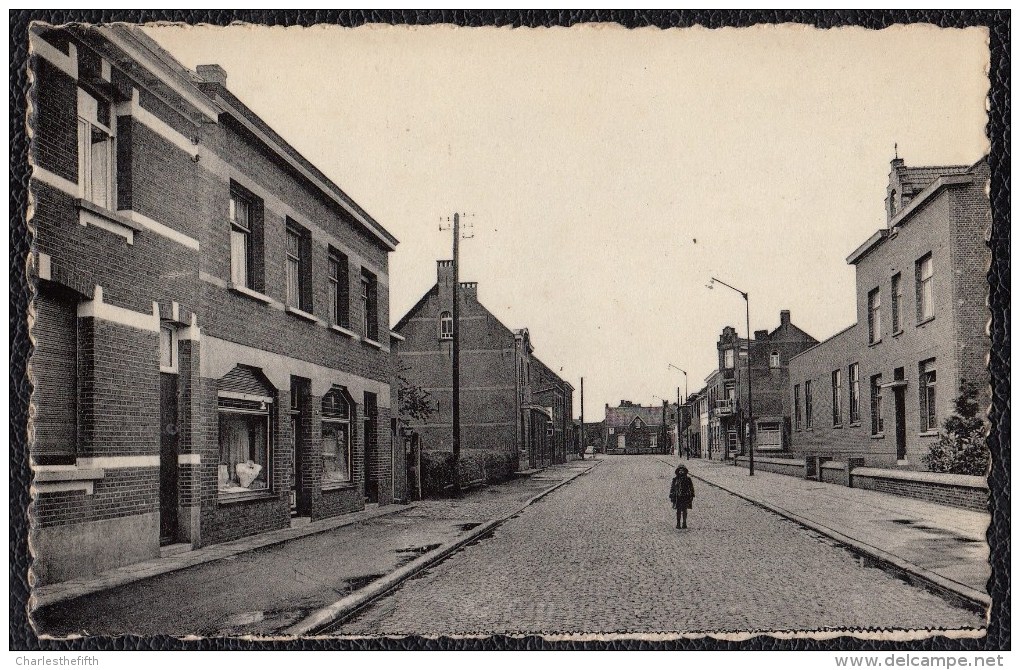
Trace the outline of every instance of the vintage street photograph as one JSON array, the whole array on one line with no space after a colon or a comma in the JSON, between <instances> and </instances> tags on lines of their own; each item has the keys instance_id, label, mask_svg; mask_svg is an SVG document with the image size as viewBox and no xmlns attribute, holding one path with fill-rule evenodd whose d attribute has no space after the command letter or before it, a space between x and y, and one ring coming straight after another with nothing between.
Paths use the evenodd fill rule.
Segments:
<instances>
[{"instance_id":1,"label":"vintage street photograph","mask_svg":"<svg viewBox=\"0 0 1020 670\"><path fill-rule=\"evenodd\" d=\"M992 260L989 28L911 23L876 29L791 24L633 29L607 22L548 28L429 25L299 26L32 22L28 37L30 359L28 620L43 641L133 636L262 640L535 637L548 641L746 639L980 640L987 635L993 600L989 468L1005 445L991 439L989 268Z\"/></svg>"}]
</instances>

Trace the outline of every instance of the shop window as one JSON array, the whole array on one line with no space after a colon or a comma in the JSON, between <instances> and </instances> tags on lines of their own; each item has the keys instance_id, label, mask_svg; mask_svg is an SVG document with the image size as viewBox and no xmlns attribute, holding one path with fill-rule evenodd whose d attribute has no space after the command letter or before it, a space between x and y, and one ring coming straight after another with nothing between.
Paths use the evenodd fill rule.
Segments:
<instances>
[{"instance_id":1,"label":"shop window","mask_svg":"<svg viewBox=\"0 0 1020 670\"><path fill-rule=\"evenodd\" d=\"M109 210L115 209L114 135L110 101L97 98L78 88L78 182L82 198Z\"/></svg>"},{"instance_id":2,"label":"shop window","mask_svg":"<svg viewBox=\"0 0 1020 670\"><path fill-rule=\"evenodd\" d=\"M269 489L269 415L267 404L241 401L230 401L221 398L219 406L219 436L220 458L218 480L220 493L241 493Z\"/></svg>"},{"instance_id":3,"label":"shop window","mask_svg":"<svg viewBox=\"0 0 1020 670\"><path fill-rule=\"evenodd\" d=\"M334 388L322 398L322 437L323 485L327 486L331 484L348 483L352 481L351 420L351 405L342 389Z\"/></svg>"},{"instance_id":4,"label":"shop window","mask_svg":"<svg viewBox=\"0 0 1020 670\"><path fill-rule=\"evenodd\" d=\"M219 381L218 396L219 459L218 468L218 489L221 495L230 495L264 491L270 490L272 439L270 408L273 402L274 389L257 369L239 365Z\"/></svg>"}]
</instances>

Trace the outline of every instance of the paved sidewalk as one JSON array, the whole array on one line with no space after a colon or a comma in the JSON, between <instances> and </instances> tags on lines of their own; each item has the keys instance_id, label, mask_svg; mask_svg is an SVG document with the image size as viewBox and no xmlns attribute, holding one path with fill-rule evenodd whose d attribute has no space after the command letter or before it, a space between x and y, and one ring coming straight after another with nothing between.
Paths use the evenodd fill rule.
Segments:
<instances>
[{"instance_id":1,"label":"paved sidewalk","mask_svg":"<svg viewBox=\"0 0 1020 670\"><path fill-rule=\"evenodd\" d=\"M40 590L31 616L39 634L60 637L77 634L207 636L269 635L280 633L317 610L365 588L438 547L458 539L488 521L514 512L537 494L589 469L595 463L589 459L551 467L532 475L471 491L459 500L427 500L408 505L394 505L137 564L86 582Z\"/></svg>"},{"instance_id":2,"label":"paved sidewalk","mask_svg":"<svg viewBox=\"0 0 1020 670\"><path fill-rule=\"evenodd\" d=\"M693 459L683 461L693 476L772 510L833 538L861 552L887 562L904 571L974 602L988 604L987 583L990 576L989 553L986 534L990 521L989 514L954 508L900 496L830 484L757 470L754 477L749 477L746 469L718 462Z\"/></svg>"}]
</instances>

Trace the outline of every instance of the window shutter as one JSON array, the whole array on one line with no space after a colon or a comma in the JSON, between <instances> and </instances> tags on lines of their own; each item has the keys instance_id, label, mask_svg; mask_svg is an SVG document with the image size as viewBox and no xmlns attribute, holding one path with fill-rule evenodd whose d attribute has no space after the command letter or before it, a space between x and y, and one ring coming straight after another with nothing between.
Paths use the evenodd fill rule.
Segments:
<instances>
[{"instance_id":1,"label":"window shutter","mask_svg":"<svg viewBox=\"0 0 1020 670\"><path fill-rule=\"evenodd\" d=\"M275 390L257 369L242 365L238 365L219 380L218 391L224 392L240 393L258 396L271 397L275 396Z\"/></svg>"},{"instance_id":2,"label":"window shutter","mask_svg":"<svg viewBox=\"0 0 1020 670\"><path fill-rule=\"evenodd\" d=\"M77 307L75 301L40 291L35 303L36 317L33 329L35 344L31 365L36 409L34 420L35 437L31 450L32 457L51 459L58 458L73 460L76 453L77 390L78 386L77 357Z\"/></svg>"}]
</instances>

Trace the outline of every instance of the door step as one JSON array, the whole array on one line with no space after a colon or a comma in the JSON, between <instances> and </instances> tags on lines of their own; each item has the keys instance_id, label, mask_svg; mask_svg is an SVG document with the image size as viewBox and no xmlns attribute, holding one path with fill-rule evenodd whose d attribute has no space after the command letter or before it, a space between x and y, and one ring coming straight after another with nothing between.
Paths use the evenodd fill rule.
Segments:
<instances>
[{"instance_id":1,"label":"door step","mask_svg":"<svg viewBox=\"0 0 1020 670\"><path fill-rule=\"evenodd\" d=\"M306 517L291 517L290 528L296 528L304 526L310 524L311 520L310 517L304 516Z\"/></svg>"},{"instance_id":2,"label":"door step","mask_svg":"<svg viewBox=\"0 0 1020 670\"><path fill-rule=\"evenodd\" d=\"M160 554L161 558L165 558L187 552L192 550L192 547L190 543L182 542L184 543L178 543L166 545L160 547Z\"/></svg>"}]
</instances>

